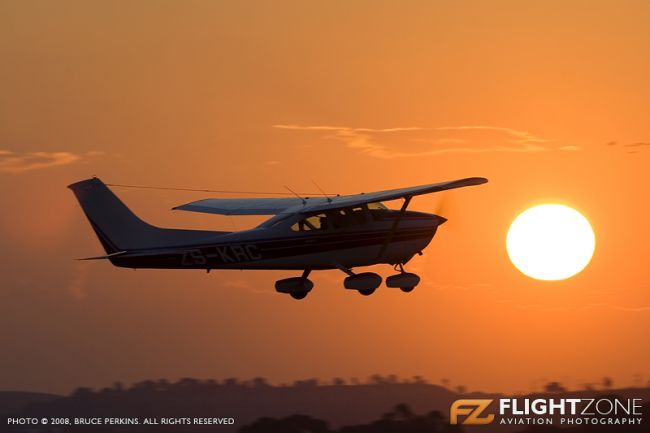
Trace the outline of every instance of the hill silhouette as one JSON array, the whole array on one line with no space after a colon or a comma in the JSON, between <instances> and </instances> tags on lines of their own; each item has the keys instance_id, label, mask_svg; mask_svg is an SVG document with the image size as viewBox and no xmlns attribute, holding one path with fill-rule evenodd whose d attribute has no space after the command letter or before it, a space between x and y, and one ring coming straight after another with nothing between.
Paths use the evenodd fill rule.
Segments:
<instances>
[{"instance_id":1,"label":"hill silhouette","mask_svg":"<svg viewBox=\"0 0 650 433\"><path fill-rule=\"evenodd\" d=\"M502 398L501 394L461 393L419 380L404 382L375 375L368 383L348 384L340 379L328 384L323 384L314 379L298 381L291 385L273 386L261 377L246 382L231 378L220 381L185 378L173 383L163 379L138 382L129 387L116 383L113 387L97 390L79 388L68 396L59 397L46 394L12 393L0 393L0 414L13 417L132 418L234 418L235 424L214 426L196 425L173 425L148 427L141 425L121 425L76 427L74 431L131 432L147 430L174 433L204 431L255 433L270 432L357 433L398 431L402 433L439 431L443 432L478 431L482 433L557 432L554 426L533 426L529 428L520 425L450 426L447 419L451 403L458 398ZM625 398L640 398L646 403L650 396L650 388L632 388L612 390L567 391L557 387L549 387L554 391L518 397L587 398L612 394ZM607 427L579 426L574 428L560 430L567 433L578 433L596 431L608 432ZM59 431L50 426L30 426L31 433ZM10 432L26 432L25 426L8 427Z\"/></svg>"},{"instance_id":2,"label":"hill silhouette","mask_svg":"<svg viewBox=\"0 0 650 433\"><path fill-rule=\"evenodd\" d=\"M11 391L0 391L0 417L10 413L18 412L31 405L38 404L49 403L63 396L53 394L33 392Z\"/></svg>"}]
</instances>

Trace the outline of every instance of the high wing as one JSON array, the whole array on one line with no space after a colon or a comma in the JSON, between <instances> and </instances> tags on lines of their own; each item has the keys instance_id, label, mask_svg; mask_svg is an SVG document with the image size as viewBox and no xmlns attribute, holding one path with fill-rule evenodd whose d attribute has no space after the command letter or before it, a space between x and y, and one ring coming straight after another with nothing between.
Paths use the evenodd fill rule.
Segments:
<instances>
[{"instance_id":1,"label":"high wing","mask_svg":"<svg viewBox=\"0 0 650 433\"><path fill-rule=\"evenodd\" d=\"M178 206L172 209L227 215L272 215L292 213L309 213L358 206L363 204L393 200L452 189L483 184L489 180L479 177L473 177L432 184L368 193L333 197L289 198L249 198L227 199L205 199Z\"/></svg>"},{"instance_id":2,"label":"high wing","mask_svg":"<svg viewBox=\"0 0 650 433\"><path fill-rule=\"evenodd\" d=\"M178 206L173 208L175 210L181 210L226 215L274 215L284 213L287 209L302 206L303 200L296 197L294 198L239 198L225 199L213 198L201 200ZM304 201L316 201L320 200L327 202L326 198L309 198Z\"/></svg>"},{"instance_id":3,"label":"high wing","mask_svg":"<svg viewBox=\"0 0 650 433\"><path fill-rule=\"evenodd\" d=\"M314 212L356 206L368 203L387 201L431 193L446 190L463 187L484 184L488 179L477 177L468 178L445 182L383 191L336 197L332 198L331 202L319 203L308 203L299 211L304 212Z\"/></svg>"}]
</instances>

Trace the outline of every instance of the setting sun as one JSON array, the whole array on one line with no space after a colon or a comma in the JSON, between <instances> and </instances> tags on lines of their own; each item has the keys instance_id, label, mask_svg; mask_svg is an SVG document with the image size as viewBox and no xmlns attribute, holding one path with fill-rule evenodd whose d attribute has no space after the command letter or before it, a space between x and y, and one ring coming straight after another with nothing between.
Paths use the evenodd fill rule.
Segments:
<instances>
[{"instance_id":1,"label":"setting sun","mask_svg":"<svg viewBox=\"0 0 650 433\"><path fill-rule=\"evenodd\" d=\"M506 243L508 255L516 268L529 277L541 280L562 280L573 276L583 270L591 259L595 246L595 237L590 224L586 218L573 208L558 204L545 204L530 208L518 215L511 225L507 235Z\"/></svg>"}]
</instances>

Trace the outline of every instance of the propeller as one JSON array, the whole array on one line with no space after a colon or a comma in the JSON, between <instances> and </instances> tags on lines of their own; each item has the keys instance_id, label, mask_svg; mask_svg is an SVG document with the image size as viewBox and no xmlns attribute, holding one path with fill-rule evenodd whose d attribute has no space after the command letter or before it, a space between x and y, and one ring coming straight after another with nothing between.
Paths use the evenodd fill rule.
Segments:
<instances>
[{"instance_id":1,"label":"propeller","mask_svg":"<svg viewBox=\"0 0 650 433\"><path fill-rule=\"evenodd\" d=\"M439 216L443 217L447 219L447 223L445 225L445 230L450 228L449 220L453 220L454 212L453 200L448 192L440 192L437 203L435 209L433 213ZM453 227L453 224L450 225Z\"/></svg>"}]
</instances>

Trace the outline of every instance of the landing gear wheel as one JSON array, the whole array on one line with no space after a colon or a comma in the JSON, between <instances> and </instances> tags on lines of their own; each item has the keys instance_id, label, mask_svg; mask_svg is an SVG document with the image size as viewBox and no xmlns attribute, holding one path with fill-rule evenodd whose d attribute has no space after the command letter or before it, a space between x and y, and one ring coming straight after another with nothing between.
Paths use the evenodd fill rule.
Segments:
<instances>
[{"instance_id":1,"label":"landing gear wheel","mask_svg":"<svg viewBox=\"0 0 650 433\"><path fill-rule=\"evenodd\" d=\"M395 275L390 276L386 279L386 283L387 287L394 288L399 288L403 292L408 293L414 290L414 288L418 285L420 281L420 277L418 275L411 273L403 272L403 269L400 265L400 273Z\"/></svg>"},{"instance_id":2,"label":"landing gear wheel","mask_svg":"<svg viewBox=\"0 0 650 433\"><path fill-rule=\"evenodd\" d=\"M358 290L359 293L364 296L368 296L372 295L375 291L377 289L365 289L361 290Z\"/></svg>"},{"instance_id":3,"label":"landing gear wheel","mask_svg":"<svg viewBox=\"0 0 650 433\"><path fill-rule=\"evenodd\" d=\"M275 286L276 291L280 293L289 294L294 299L299 300L304 299L314 286L312 281L307 278L311 270L307 269L303 273L301 277L294 277L276 281Z\"/></svg>"}]
</instances>

